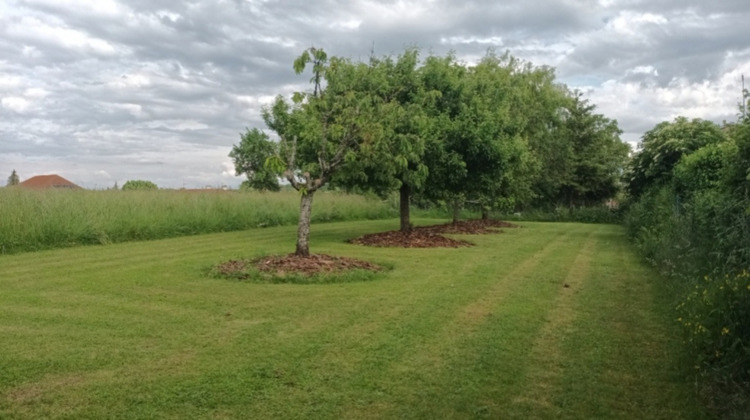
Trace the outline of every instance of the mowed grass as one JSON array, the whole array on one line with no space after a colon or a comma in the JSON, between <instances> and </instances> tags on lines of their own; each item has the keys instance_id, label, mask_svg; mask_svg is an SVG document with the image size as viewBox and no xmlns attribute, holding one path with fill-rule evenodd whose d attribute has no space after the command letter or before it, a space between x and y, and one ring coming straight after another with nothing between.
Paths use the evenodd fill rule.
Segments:
<instances>
[{"instance_id":1,"label":"mowed grass","mask_svg":"<svg viewBox=\"0 0 750 420\"><path fill-rule=\"evenodd\" d=\"M281 227L153 241L0 256L0 418L255 419L339 419L611 418L686 419L703 417L681 363L680 339L659 278L632 253L620 227L605 225L523 223L522 229L506 229L504 234L467 237L477 246L459 249L385 249L348 245L344 240L366 233L395 229L397 220L316 224L312 230L312 251L376 261L394 267L371 281L315 285L258 284L207 277L210 266L227 259L290 252L294 244L295 227ZM441 222L421 219L420 224Z\"/></svg>"}]
</instances>

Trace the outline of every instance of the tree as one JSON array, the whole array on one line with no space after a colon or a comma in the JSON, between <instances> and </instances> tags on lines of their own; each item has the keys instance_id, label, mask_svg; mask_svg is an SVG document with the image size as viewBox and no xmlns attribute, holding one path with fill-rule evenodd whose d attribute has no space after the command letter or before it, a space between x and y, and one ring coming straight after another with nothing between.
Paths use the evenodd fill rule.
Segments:
<instances>
[{"instance_id":1,"label":"tree","mask_svg":"<svg viewBox=\"0 0 750 420\"><path fill-rule=\"evenodd\" d=\"M16 170L13 170L7 181L7 186L14 186L19 184L20 182L19 176L17 175Z\"/></svg>"},{"instance_id":2,"label":"tree","mask_svg":"<svg viewBox=\"0 0 750 420\"><path fill-rule=\"evenodd\" d=\"M697 119L689 120L684 117L678 117L672 122L662 122L653 129L645 133L639 145L639 149L632 157L625 175L626 187L631 196L636 199L649 188L656 185L664 185L672 181L672 170L682 157L710 144L718 144L725 139L724 134L717 125L709 121Z\"/></svg>"},{"instance_id":3,"label":"tree","mask_svg":"<svg viewBox=\"0 0 750 420\"><path fill-rule=\"evenodd\" d=\"M386 196L395 190L399 191L400 229L404 233L411 229L410 216L410 198L423 184L427 176L427 167L423 162L426 133L424 104L426 99L418 66L418 49L408 49L394 60L391 56L379 58L371 57L369 62L370 70L368 86L373 98L373 111L377 116L378 128L381 133L375 142L369 143L360 147L358 158L337 175L334 183L348 189L367 190L382 196Z\"/></svg>"},{"instance_id":4,"label":"tree","mask_svg":"<svg viewBox=\"0 0 750 420\"><path fill-rule=\"evenodd\" d=\"M293 188L300 192L300 213L295 254L301 256L309 256L309 238L312 203L315 192L326 184L344 167L357 159L360 149L370 147L380 134L374 113L377 98L373 96L368 85L371 68L365 64L353 63L346 59L334 57L329 59L322 49L310 48L294 61L294 69L297 74L302 73L308 66L312 67L313 92L295 92L290 103L279 95L271 106L264 109L263 118L267 126L279 136L278 152L266 161L268 168L287 179Z\"/></svg>"},{"instance_id":5,"label":"tree","mask_svg":"<svg viewBox=\"0 0 750 420\"><path fill-rule=\"evenodd\" d=\"M154 183L150 181L144 180L128 180L123 184L122 189L123 191L130 190L157 190L158 186Z\"/></svg>"},{"instance_id":6,"label":"tree","mask_svg":"<svg viewBox=\"0 0 750 420\"><path fill-rule=\"evenodd\" d=\"M557 132L562 141L569 146L569 155L556 192L549 196L557 203L564 203L569 206L597 204L616 195L620 188L620 180L630 149L628 145L620 140L621 131L616 122L594 112L596 106L583 99L581 92L573 92L560 128Z\"/></svg>"},{"instance_id":7,"label":"tree","mask_svg":"<svg viewBox=\"0 0 750 420\"><path fill-rule=\"evenodd\" d=\"M261 191L279 191L280 187L277 174L268 168L265 164L266 160L278 153L278 144L271 141L267 135L256 128L254 128L241 135L241 141L239 145L234 145L229 155L234 160L235 170L237 175L246 174L248 180L242 183L244 186Z\"/></svg>"},{"instance_id":8,"label":"tree","mask_svg":"<svg viewBox=\"0 0 750 420\"><path fill-rule=\"evenodd\" d=\"M446 201L453 211L453 221L457 221L460 209L467 203L473 203L482 209L483 217L487 217L489 209L501 206L512 206L516 199L529 195L532 170L528 144L523 132L524 116L516 110L520 89L519 82L520 62L506 54L498 58L491 50L476 66L468 68L458 63L450 56L443 59L429 57L425 65L425 83L428 90L437 92L430 110L432 135L425 154L429 173L425 188L425 194L429 199Z\"/></svg>"}]
</instances>

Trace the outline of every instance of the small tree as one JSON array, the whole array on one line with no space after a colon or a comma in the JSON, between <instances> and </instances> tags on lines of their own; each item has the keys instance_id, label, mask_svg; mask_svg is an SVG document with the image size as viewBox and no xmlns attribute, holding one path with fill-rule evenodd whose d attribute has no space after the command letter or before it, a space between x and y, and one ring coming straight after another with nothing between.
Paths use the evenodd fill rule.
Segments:
<instances>
[{"instance_id":1,"label":"small tree","mask_svg":"<svg viewBox=\"0 0 750 420\"><path fill-rule=\"evenodd\" d=\"M154 183L150 181L144 180L129 180L123 184L122 189L123 191L130 190L157 190L158 186Z\"/></svg>"},{"instance_id":2,"label":"small tree","mask_svg":"<svg viewBox=\"0 0 750 420\"><path fill-rule=\"evenodd\" d=\"M14 186L19 184L20 182L19 176L17 175L16 170L13 170L7 181L7 186Z\"/></svg>"},{"instance_id":3,"label":"small tree","mask_svg":"<svg viewBox=\"0 0 750 420\"><path fill-rule=\"evenodd\" d=\"M232 150L229 155L233 160L235 167L236 175L245 174L248 179L242 183L242 188L249 188L261 191L279 191L280 187L277 174L265 165L266 160L278 153L278 143L272 142L266 134L256 128L254 128L241 135L241 141L239 145L234 145Z\"/></svg>"},{"instance_id":4,"label":"small tree","mask_svg":"<svg viewBox=\"0 0 750 420\"><path fill-rule=\"evenodd\" d=\"M313 91L308 93L296 92L291 103L278 96L272 106L263 110L263 118L268 127L278 134L280 140L276 154L267 160L266 166L284 177L301 195L299 220L295 255L300 256L309 256L309 239L312 203L315 192L329 182L333 176L349 163L356 160L361 147L367 147L377 140L379 133L374 111L377 99L368 88L370 69L366 64L359 63L355 64L345 59L334 57L329 59L322 49L310 48L294 61L294 69L297 74L302 73L308 65L312 65ZM268 142L267 138L256 140Z\"/></svg>"}]
</instances>

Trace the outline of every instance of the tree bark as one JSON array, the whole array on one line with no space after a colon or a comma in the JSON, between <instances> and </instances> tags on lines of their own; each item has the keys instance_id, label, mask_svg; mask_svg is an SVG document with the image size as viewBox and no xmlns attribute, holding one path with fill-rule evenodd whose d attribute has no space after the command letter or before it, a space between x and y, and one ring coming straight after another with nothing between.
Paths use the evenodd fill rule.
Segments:
<instances>
[{"instance_id":1,"label":"tree bark","mask_svg":"<svg viewBox=\"0 0 750 420\"><path fill-rule=\"evenodd\" d=\"M312 191L301 195L300 208L300 213L298 227L296 247L295 255L305 257L310 255L309 248L309 242L310 228L312 204L314 191Z\"/></svg>"},{"instance_id":2,"label":"tree bark","mask_svg":"<svg viewBox=\"0 0 750 420\"><path fill-rule=\"evenodd\" d=\"M461 206L461 200L457 199L453 199L451 205L452 203L452 222L453 224L457 224L459 220L460 216Z\"/></svg>"},{"instance_id":3,"label":"tree bark","mask_svg":"<svg viewBox=\"0 0 750 420\"><path fill-rule=\"evenodd\" d=\"M410 188L406 183L402 183L400 190L400 232L407 232L411 231L410 214Z\"/></svg>"}]
</instances>

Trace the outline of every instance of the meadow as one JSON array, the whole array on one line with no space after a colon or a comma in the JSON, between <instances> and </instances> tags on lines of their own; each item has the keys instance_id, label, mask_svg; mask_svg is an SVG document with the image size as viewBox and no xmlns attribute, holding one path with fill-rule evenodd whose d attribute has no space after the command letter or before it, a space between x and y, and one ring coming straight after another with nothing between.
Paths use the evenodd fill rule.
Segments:
<instances>
[{"instance_id":1,"label":"meadow","mask_svg":"<svg viewBox=\"0 0 750 420\"><path fill-rule=\"evenodd\" d=\"M251 283L208 276L212 266L227 259L293 252L295 227L285 226L148 241L70 248L0 256L0 419L200 418L371 419L621 418L680 419L704 418L687 375L679 330L672 313L672 299L658 274L640 261L619 226L526 222L501 234L464 237L477 246L457 249L410 249L370 248L345 243L350 237L397 228L398 219L317 224L312 228L311 251L366 259L390 268L368 281L310 285ZM416 224L436 224L444 220L416 219Z\"/></svg>"},{"instance_id":2,"label":"meadow","mask_svg":"<svg viewBox=\"0 0 750 420\"><path fill-rule=\"evenodd\" d=\"M261 227L296 224L299 213L299 194L291 190L273 193L226 191L185 191L181 190L129 191L49 190L37 191L18 188L0 188L0 254L21 252L89 244L105 244L136 240L146 240L214 232L232 231ZM394 205L386 201L338 192L322 191L315 195L313 222L376 219L395 216Z\"/></svg>"}]
</instances>

